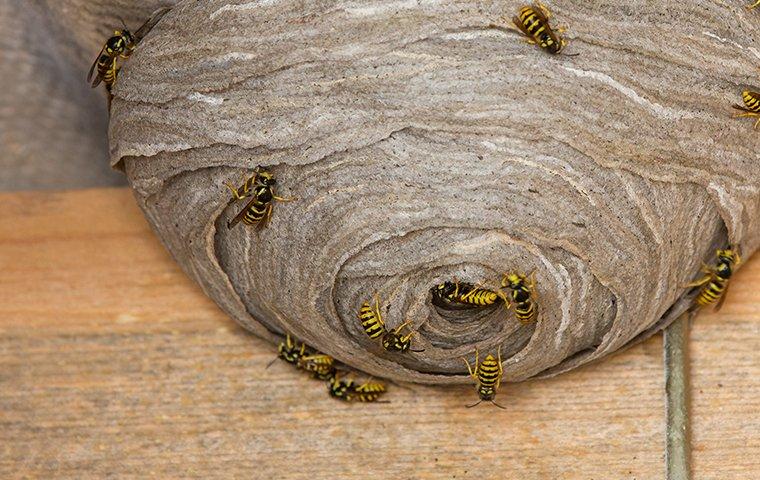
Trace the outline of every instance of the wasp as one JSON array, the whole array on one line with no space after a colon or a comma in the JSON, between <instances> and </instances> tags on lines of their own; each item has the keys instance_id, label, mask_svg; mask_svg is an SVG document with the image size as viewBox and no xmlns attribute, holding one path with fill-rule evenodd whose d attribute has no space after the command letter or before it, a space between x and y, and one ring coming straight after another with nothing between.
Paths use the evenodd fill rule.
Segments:
<instances>
[{"instance_id":1,"label":"wasp","mask_svg":"<svg viewBox=\"0 0 760 480\"><path fill-rule=\"evenodd\" d=\"M458 301L460 291L470 290L474 285L467 283L461 283L455 280L456 281L446 281L431 287L430 291L431 291L433 303L440 307L455 310L474 308L474 305L463 304Z\"/></svg>"},{"instance_id":2,"label":"wasp","mask_svg":"<svg viewBox=\"0 0 760 480\"><path fill-rule=\"evenodd\" d=\"M479 353L477 349L475 351L475 366L474 371L465 357L461 357L467 367L469 374L477 382L477 392L479 397L479 401L471 405L467 405L468 408L474 407L484 401L489 401L498 407L503 409L505 408L494 401L498 390L503 373L500 349L498 353L498 358L494 358L492 354L488 354L484 360L479 363Z\"/></svg>"},{"instance_id":3,"label":"wasp","mask_svg":"<svg viewBox=\"0 0 760 480\"><path fill-rule=\"evenodd\" d=\"M278 356L268 364L266 368L269 368L278 358L298 368L311 373L314 378L321 380L330 380L335 374L336 370L334 358L328 355L317 352L313 352L308 348L306 344L296 341L291 338L290 334L286 334L285 341L281 342L278 347Z\"/></svg>"},{"instance_id":4,"label":"wasp","mask_svg":"<svg viewBox=\"0 0 760 480\"><path fill-rule=\"evenodd\" d=\"M760 127L760 93L752 91L746 90L742 92L743 106L737 104L732 107L743 112L735 115L737 117L759 117L755 123L754 128ZM760 4L760 0L758 0L756 6Z\"/></svg>"},{"instance_id":5,"label":"wasp","mask_svg":"<svg viewBox=\"0 0 760 480\"><path fill-rule=\"evenodd\" d=\"M459 291L455 301L480 307L485 307L493 305L499 302L504 297L500 293L475 285L464 285L464 288L460 291Z\"/></svg>"},{"instance_id":6,"label":"wasp","mask_svg":"<svg viewBox=\"0 0 760 480\"><path fill-rule=\"evenodd\" d=\"M87 81L93 89L103 81L109 94L115 84L121 67L118 66L118 59L126 60L133 52L140 41L170 9L165 7L155 11L147 21L133 34L129 30L120 18L123 29L114 31L113 35L105 43L92 65L87 76ZM92 76L97 70L97 75Z\"/></svg>"},{"instance_id":7,"label":"wasp","mask_svg":"<svg viewBox=\"0 0 760 480\"><path fill-rule=\"evenodd\" d=\"M102 81L105 82L106 90L110 93L116 81L120 67L117 66L118 58L127 59L135 49L137 43L132 33L124 26L123 30L115 30L113 35L107 40L102 48L100 53L93 63L88 73L87 82L91 82L91 87L95 89ZM97 74L93 80L93 74L97 68Z\"/></svg>"},{"instance_id":8,"label":"wasp","mask_svg":"<svg viewBox=\"0 0 760 480\"><path fill-rule=\"evenodd\" d=\"M478 285L474 285L470 283L461 283L456 279L453 281L448 281L434 286L431 290L437 303L457 303L473 307L487 307L495 304L504 299L504 295L498 292L484 288Z\"/></svg>"},{"instance_id":9,"label":"wasp","mask_svg":"<svg viewBox=\"0 0 760 480\"><path fill-rule=\"evenodd\" d=\"M530 6L524 6L519 10L517 15L511 19L514 24L527 38L528 43L537 45L543 50L552 54L560 54L567 45L567 41L559 35L566 30L563 28L552 29L549 23L551 12L544 4L539 1Z\"/></svg>"},{"instance_id":10,"label":"wasp","mask_svg":"<svg viewBox=\"0 0 760 480\"><path fill-rule=\"evenodd\" d=\"M702 272L706 274L701 279L687 285L687 287L701 287L700 291L695 301L698 306L703 307L708 305L715 304L715 310L719 310L724 302L730 279L733 273L734 268L739 266L741 262L741 258L738 252L735 248L730 247L726 249L718 249L716 252L717 261L715 266L703 265Z\"/></svg>"},{"instance_id":11,"label":"wasp","mask_svg":"<svg viewBox=\"0 0 760 480\"><path fill-rule=\"evenodd\" d=\"M534 274L531 274L529 278L522 274L518 273L511 273L503 276L502 281L502 288L508 288L511 290L510 295L515 308L515 314L519 321L525 324L535 321L537 317L538 309L536 299ZM507 308L512 307L507 301Z\"/></svg>"},{"instance_id":12,"label":"wasp","mask_svg":"<svg viewBox=\"0 0 760 480\"><path fill-rule=\"evenodd\" d=\"M235 226L242 220L245 224L259 228L264 228L271 218L273 207L273 201L287 202L295 200L295 198L286 198L277 196L274 191L276 180L271 173L258 165L252 175L237 189L229 183L224 184L230 190L235 200L241 200L249 197L253 197L245 206L228 224L229 230Z\"/></svg>"},{"instance_id":13,"label":"wasp","mask_svg":"<svg viewBox=\"0 0 760 480\"><path fill-rule=\"evenodd\" d=\"M754 3L752 4L747 6L747 9L751 10L759 6L760 6L760 0L758 0Z\"/></svg>"},{"instance_id":14,"label":"wasp","mask_svg":"<svg viewBox=\"0 0 760 480\"><path fill-rule=\"evenodd\" d=\"M365 403L376 402L387 390L384 383L368 381L360 385L356 385L352 379L344 380L335 375L328 384L328 391L331 396L348 402L361 402Z\"/></svg>"},{"instance_id":15,"label":"wasp","mask_svg":"<svg viewBox=\"0 0 760 480\"><path fill-rule=\"evenodd\" d=\"M280 342L278 346L278 356L267 365L266 369L279 358L288 363L297 367L299 367L299 363L306 354L307 345L303 343L295 341L291 338L290 334L286 334L286 338L284 342Z\"/></svg>"},{"instance_id":16,"label":"wasp","mask_svg":"<svg viewBox=\"0 0 760 480\"><path fill-rule=\"evenodd\" d=\"M408 352L406 351L421 352L425 350L410 350L413 331L405 335L401 333L404 328L411 325L411 321L404 322L393 330L387 330L381 315L379 304L379 298L376 294L374 308L368 301L363 303L360 308L357 316L361 322L365 332L371 339L381 338L381 344L385 350L399 352Z\"/></svg>"},{"instance_id":17,"label":"wasp","mask_svg":"<svg viewBox=\"0 0 760 480\"><path fill-rule=\"evenodd\" d=\"M298 359L297 366L305 371L310 372L313 377L320 380L332 380L336 374L335 359L328 355L320 353L316 353L308 355L303 355Z\"/></svg>"}]
</instances>

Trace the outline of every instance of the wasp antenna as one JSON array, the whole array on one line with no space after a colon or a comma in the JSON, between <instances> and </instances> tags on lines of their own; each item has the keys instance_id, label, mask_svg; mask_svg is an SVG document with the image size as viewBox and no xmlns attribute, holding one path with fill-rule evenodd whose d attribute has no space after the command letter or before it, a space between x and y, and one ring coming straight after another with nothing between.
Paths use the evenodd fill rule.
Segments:
<instances>
[{"instance_id":1,"label":"wasp antenna","mask_svg":"<svg viewBox=\"0 0 760 480\"><path fill-rule=\"evenodd\" d=\"M481 400L479 400L479 401L475 403L470 405L466 405L466 408L470 408L474 407L478 405L483 401Z\"/></svg>"},{"instance_id":2,"label":"wasp antenna","mask_svg":"<svg viewBox=\"0 0 760 480\"><path fill-rule=\"evenodd\" d=\"M506 410L507 408L497 403L493 400L491 400L491 403L497 407L501 409Z\"/></svg>"},{"instance_id":3,"label":"wasp antenna","mask_svg":"<svg viewBox=\"0 0 760 480\"><path fill-rule=\"evenodd\" d=\"M265 368L266 369L267 369L280 357L276 357L268 363Z\"/></svg>"},{"instance_id":4,"label":"wasp antenna","mask_svg":"<svg viewBox=\"0 0 760 480\"><path fill-rule=\"evenodd\" d=\"M419 350L415 350L413 349L409 351L416 353L420 353L425 351L425 349Z\"/></svg>"}]
</instances>

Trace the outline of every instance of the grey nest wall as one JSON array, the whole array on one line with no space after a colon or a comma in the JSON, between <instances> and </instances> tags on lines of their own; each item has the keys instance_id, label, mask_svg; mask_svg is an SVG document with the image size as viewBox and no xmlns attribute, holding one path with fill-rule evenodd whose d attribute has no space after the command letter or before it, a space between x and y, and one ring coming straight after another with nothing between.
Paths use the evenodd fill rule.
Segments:
<instances>
[{"instance_id":1,"label":"grey nest wall","mask_svg":"<svg viewBox=\"0 0 760 480\"><path fill-rule=\"evenodd\" d=\"M591 1L553 2L554 23L567 25L568 55L550 56L525 43L506 23L522 2L414 1L259 1L181 1L148 35L122 70L111 112L110 134L112 162L124 170L147 217L179 263L229 315L256 334L276 342L285 331L347 364L382 377L426 383L469 382L461 356L501 349L506 382L556 374L611 353L661 328L690 304L685 284L697 277L701 262L713 262L714 249L732 242L748 256L760 243L760 142L750 120L730 117L742 89L758 81L760 12L745 11L743 2ZM504 271L536 272L541 315L537 323L524 326L502 308L473 312L443 312L431 305L430 287L451 277L495 286ZM271 225L258 232L241 224L230 231L225 224L244 204L232 200L223 182L238 183L258 165L266 166L278 177L278 194L299 200L275 204ZM377 291L389 328L411 319L418 333L414 341L423 353L388 353L363 333L355 312Z\"/></svg>"}]
</instances>

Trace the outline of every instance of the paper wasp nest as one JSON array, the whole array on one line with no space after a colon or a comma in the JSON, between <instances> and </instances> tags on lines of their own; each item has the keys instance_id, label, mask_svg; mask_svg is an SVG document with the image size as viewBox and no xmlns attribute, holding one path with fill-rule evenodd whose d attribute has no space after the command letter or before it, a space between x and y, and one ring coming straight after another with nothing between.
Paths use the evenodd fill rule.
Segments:
<instances>
[{"instance_id":1,"label":"paper wasp nest","mask_svg":"<svg viewBox=\"0 0 760 480\"><path fill-rule=\"evenodd\" d=\"M597 1L565 2L554 10L555 22L568 25L568 55L549 55L528 44L499 18L512 16L521 2L429 1L233 2L227 1L180 2L146 37L123 69L115 91L110 129L113 164L123 167L150 222L179 263L236 320L259 336L275 341L286 331L349 365L382 377L426 383L469 382L461 356L501 349L507 382L559 373L611 353L663 327L690 304L683 285L697 277L702 261L713 263L715 248L738 243L747 258L760 244L760 139L750 120L731 118L742 88L757 82L759 12L746 12L741 3L638 1L624 6ZM535 324L523 325L502 308L448 312L431 305L430 287L451 278L496 286L505 271L536 272L541 317ZM245 204L233 201L223 182L238 184L258 165L266 166L278 178L277 194L299 198L291 203L275 203L271 224L261 232L242 224L230 230L226 224ZM424 353L388 353L365 335L355 315L361 303L379 293L389 328L411 319L418 332L413 345Z\"/></svg>"}]
</instances>

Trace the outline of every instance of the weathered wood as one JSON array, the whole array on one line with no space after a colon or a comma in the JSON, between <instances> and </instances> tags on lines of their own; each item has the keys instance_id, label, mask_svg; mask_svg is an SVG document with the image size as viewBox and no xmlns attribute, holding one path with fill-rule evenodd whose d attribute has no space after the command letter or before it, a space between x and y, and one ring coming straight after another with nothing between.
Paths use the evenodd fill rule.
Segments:
<instances>
[{"instance_id":1,"label":"weathered wood","mask_svg":"<svg viewBox=\"0 0 760 480\"><path fill-rule=\"evenodd\" d=\"M303 377L279 362L264 370L274 354L272 346L243 332L187 279L151 233L127 189L44 194L0 194L0 478L80 478L168 476L282 478L365 478L369 475L423 478L661 478L663 474L664 423L661 341L658 336L604 361L555 378L505 386L500 399L508 411L483 406L469 410L463 407L475 394L469 387L444 388L393 386L386 405L347 406L328 398L322 385ZM758 352L760 348L760 261L756 258L738 273L721 315L700 314L695 321L692 336L694 463L695 478L758 478Z\"/></svg>"},{"instance_id":2,"label":"weathered wood","mask_svg":"<svg viewBox=\"0 0 760 480\"><path fill-rule=\"evenodd\" d=\"M690 343L692 398L692 465L695 479L760 479L760 339L760 258L756 255L733 279L727 299L719 313L705 311L695 318L690 335Z\"/></svg>"},{"instance_id":3,"label":"weathered wood","mask_svg":"<svg viewBox=\"0 0 760 480\"><path fill-rule=\"evenodd\" d=\"M603 361L556 378L504 386L500 398L506 412L488 405L465 409L475 396L472 387L444 388L392 385L388 405L345 405L329 398L323 385L278 362L264 369L274 355L273 346L246 333L226 316L187 279L152 234L126 189L43 194L0 194L0 478L131 478L162 477L315 479L324 478L512 478L543 479L660 478L663 470L662 360L660 336ZM752 295L751 289L735 289L726 311L746 306L736 294ZM731 375L731 367L721 365L718 371ZM715 374L717 362L705 366Z\"/></svg>"},{"instance_id":4,"label":"weathered wood","mask_svg":"<svg viewBox=\"0 0 760 480\"><path fill-rule=\"evenodd\" d=\"M472 358L475 350L502 351L507 378L513 381L557 374L615 351L658 331L690 305L684 285L694 278L702 261L713 262L716 247L738 242L747 255L760 245L760 140L747 120L730 117L743 85L756 79L756 11L709 0L627 2L625 8L600 1L565 1L552 4L555 24L568 25L569 51L579 56L550 56L527 44L502 18L514 14L519 4L501 1L442 0L433 2L208 0L180 2L153 30L123 69L115 92L110 129L112 162L125 168L142 209L178 262L233 318L258 335L274 342L284 331L294 332L327 354L380 376L422 383L469 383L460 355ZM431 305L429 288L453 277L494 287L506 271L536 271L541 321L524 326L503 309L443 315ZM278 192L299 201L276 204L270 226L258 234L242 225L228 231L225 223L243 208L224 188L224 182L238 182L258 165L269 166L278 179ZM390 328L411 320L422 353L403 355L386 352L364 334L355 316L360 305L377 291L382 298Z\"/></svg>"}]
</instances>

